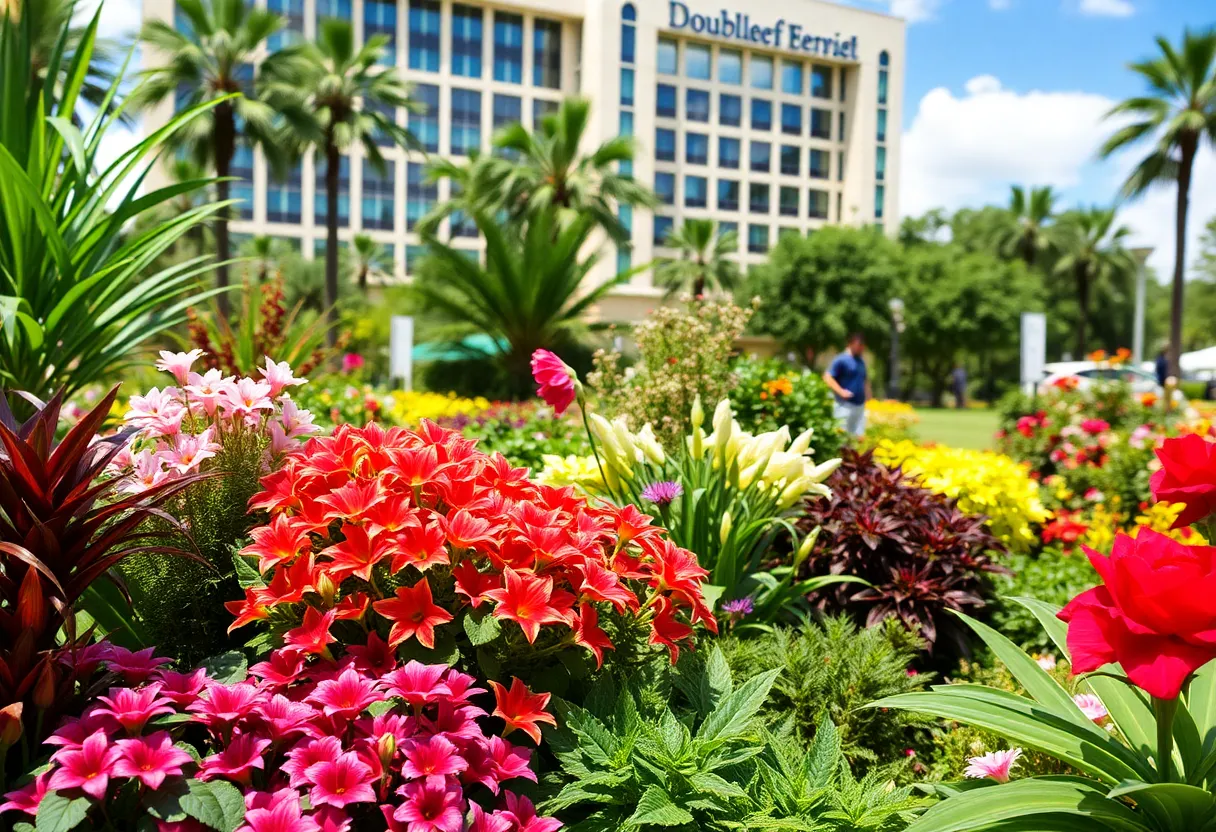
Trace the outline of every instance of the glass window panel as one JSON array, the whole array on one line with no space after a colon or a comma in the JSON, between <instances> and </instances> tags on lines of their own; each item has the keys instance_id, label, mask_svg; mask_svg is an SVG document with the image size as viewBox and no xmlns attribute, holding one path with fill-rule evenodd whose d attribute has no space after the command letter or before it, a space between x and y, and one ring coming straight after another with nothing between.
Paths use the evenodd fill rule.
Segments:
<instances>
[{"instance_id":1,"label":"glass window panel","mask_svg":"<svg viewBox=\"0 0 1216 832\"><path fill-rule=\"evenodd\" d=\"M786 60L782 61L781 79L781 89L783 93L798 95L803 95L803 64L797 61Z\"/></svg>"},{"instance_id":2,"label":"glass window panel","mask_svg":"<svg viewBox=\"0 0 1216 832\"><path fill-rule=\"evenodd\" d=\"M394 202L396 163L387 161L383 172L378 171L366 158L362 165L361 223L363 228L370 229L393 230L395 217Z\"/></svg>"},{"instance_id":3,"label":"glass window panel","mask_svg":"<svg viewBox=\"0 0 1216 832\"><path fill-rule=\"evenodd\" d=\"M676 179L673 173L660 171L655 173L655 192L659 199L663 204L674 205L675 201L675 195Z\"/></svg>"},{"instance_id":4,"label":"glass window panel","mask_svg":"<svg viewBox=\"0 0 1216 832\"><path fill-rule=\"evenodd\" d=\"M685 74L688 78L698 80L710 80L712 76L711 67L711 50L709 46L701 44L690 43L685 46Z\"/></svg>"},{"instance_id":5,"label":"glass window panel","mask_svg":"<svg viewBox=\"0 0 1216 832\"><path fill-rule=\"evenodd\" d=\"M749 148L750 154L750 170L757 172L769 172L771 165L771 144L767 142L752 141Z\"/></svg>"},{"instance_id":6,"label":"glass window panel","mask_svg":"<svg viewBox=\"0 0 1216 832\"><path fill-rule=\"evenodd\" d=\"M717 183L717 209L724 211L737 211L739 207L739 202L740 184L737 180L720 179Z\"/></svg>"},{"instance_id":7,"label":"glass window panel","mask_svg":"<svg viewBox=\"0 0 1216 832\"><path fill-rule=\"evenodd\" d=\"M817 189L810 189L808 192L808 214L810 218L817 219L828 219L829 192Z\"/></svg>"},{"instance_id":8,"label":"glass window panel","mask_svg":"<svg viewBox=\"0 0 1216 832\"><path fill-rule=\"evenodd\" d=\"M874 215L876 220L880 220L884 217L885 204L885 187L882 183L875 186L875 210Z\"/></svg>"},{"instance_id":9,"label":"glass window panel","mask_svg":"<svg viewBox=\"0 0 1216 832\"><path fill-rule=\"evenodd\" d=\"M790 135L800 135L802 131L802 109L800 105L795 104L783 103L781 106L781 129L783 133Z\"/></svg>"},{"instance_id":10,"label":"glass window panel","mask_svg":"<svg viewBox=\"0 0 1216 832\"><path fill-rule=\"evenodd\" d=\"M684 203L687 208L702 208L707 207L707 192L708 188L707 179L702 176L689 175L685 177Z\"/></svg>"},{"instance_id":11,"label":"glass window panel","mask_svg":"<svg viewBox=\"0 0 1216 832\"><path fill-rule=\"evenodd\" d=\"M384 36L389 40L381 57L381 63L392 65L396 63L397 21L397 11L396 0L364 0L363 14L364 20L364 37L366 41L376 36Z\"/></svg>"},{"instance_id":12,"label":"glass window panel","mask_svg":"<svg viewBox=\"0 0 1216 832\"><path fill-rule=\"evenodd\" d=\"M657 215L654 217L653 232L653 243L656 245L665 245L672 231L674 222L672 218Z\"/></svg>"},{"instance_id":13,"label":"glass window panel","mask_svg":"<svg viewBox=\"0 0 1216 832\"><path fill-rule=\"evenodd\" d=\"M843 142L846 140L846 114L842 110L839 114L838 123L838 141Z\"/></svg>"},{"instance_id":14,"label":"glass window panel","mask_svg":"<svg viewBox=\"0 0 1216 832\"><path fill-rule=\"evenodd\" d=\"M675 161L676 155L676 134L674 130L663 128L657 128L656 132L655 151L657 159L661 161Z\"/></svg>"},{"instance_id":15,"label":"glass window panel","mask_svg":"<svg viewBox=\"0 0 1216 832\"><path fill-rule=\"evenodd\" d=\"M736 138L726 137L719 137L719 151L718 163L719 167L730 169L735 169L739 168L740 162L740 140Z\"/></svg>"},{"instance_id":16,"label":"glass window panel","mask_svg":"<svg viewBox=\"0 0 1216 832\"><path fill-rule=\"evenodd\" d=\"M750 103L751 105L751 128L754 130L760 130L767 131L772 129L772 102L764 99L757 99L753 98Z\"/></svg>"},{"instance_id":17,"label":"glass window panel","mask_svg":"<svg viewBox=\"0 0 1216 832\"><path fill-rule=\"evenodd\" d=\"M451 119L450 152L455 155L468 155L473 151L479 150L481 146L481 95L479 91L454 88L451 92Z\"/></svg>"},{"instance_id":18,"label":"glass window panel","mask_svg":"<svg viewBox=\"0 0 1216 832\"><path fill-rule=\"evenodd\" d=\"M437 85L416 84L411 96L419 105L419 111L409 113L409 128L427 152L439 153L440 133L440 90Z\"/></svg>"},{"instance_id":19,"label":"glass window panel","mask_svg":"<svg viewBox=\"0 0 1216 832\"><path fill-rule=\"evenodd\" d=\"M811 81L811 95L816 98L829 99L832 97L832 68L827 66L819 65L812 66Z\"/></svg>"},{"instance_id":20,"label":"glass window panel","mask_svg":"<svg viewBox=\"0 0 1216 832\"><path fill-rule=\"evenodd\" d=\"M886 159L886 148L881 146L876 149L876 163L875 176L877 180L881 181L885 179Z\"/></svg>"},{"instance_id":21,"label":"glass window panel","mask_svg":"<svg viewBox=\"0 0 1216 832\"><path fill-rule=\"evenodd\" d=\"M686 162L690 164L708 164L708 159L709 137L705 134L690 132L686 134Z\"/></svg>"},{"instance_id":22,"label":"glass window panel","mask_svg":"<svg viewBox=\"0 0 1216 832\"><path fill-rule=\"evenodd\" d=\"M532 106L533 126L536 127L541 124L545 116L556 112L559 108L559 103L549 99L534 99Z\"/></svg>"},{"instance_id":23,"label":"glass window panel","mask_svg":"<svg viewBox=\"0 0 1216 832\"><path fill-rule=\"evenodd\" d=\"M302 163L296 162L289 170L286 179L282 181L270 180L267 191L267 221L297 224L302 221Z\"/></svg>"},{"instance_id":24,"label":"glass window panel","mask_svg":"<svg viewBox=\"0 0 1216 832\"><path fill-rule=\"evenodd\" d=\"M522 83L523 63L523 42L524 34L522 15L494 11L494 41L493 66L494 80L509 83Z\"/></svg>"},{"instance_id":25,"label":"glass window panel","mask_svg":"<svg viewBox=\"0 0 1216 832\"><path fill-rule=\"evenodd\" d=\"M811 108L811 137L831 140L831 111L818 108ZM844 114L841 113L842 119Z\"/></svg>"},{"instance_id":26,"label":"glass window panel","mask_svg":"<svg viewBox=\"0 0 1216 832\"><path fill-rule=\"evenodd\" d=\"M534 21L534 51L533 82L535 86L552 89L560 89L562 61L561 46L562 23L537 17Z\"/></svg>"},{"instance_id":27,"label":"glass window panel","mask_svg":"<svg viewBox=\"0 0 1216 832\"><path fill-rule=\"evenodd\" d=\"M769 57L752 54L749 58L749 80L751 88L760 89L773 89L773 60Z\"/></svg>"},{"instance_id":28,"label":"glass window panel","mask_svg":"<svg viewBox=\"0 0 1216 832\"><path fill-rule=\"evenodd\" d=\"M742 84L742 52L732 49L720 49L718 53L718 79L721 83Z\"/></svg>"},{"instance_id":29,"label":"glass window panel","mask_svg":"<svg viewBox=\"0 0 1216 832\"><path fill-rule=\"evenodd\" d=\"M632 25L622 25L622 35L621 58L622 63L634 63L636 59L636 28Z\"/></svg>"},{"instance_id":30,"label":"glass window panel","mask_svg":"<svg viewBox=\"0 0 1216 832\"><path fill-rule=\"evenodd\" d=\"M677 90L675 86L664 84L658 84L656 92L656 113L658 116L675 118L677 115Z\"/></svg>"},{"instance_id":31,"label":"glass window panel","mask_svg":"<svg viewBox=\"0 0 1216 832\"><path fill-rule=\"evenodd\" d=\"M516 96L501 94L494 94L492 102L492 125L495 130L510 124L522 122L522 99Z\"/></svg>"},{"instance_id":32,"label":"glass window panel","mask_svg":"<svg viewBox=\"0 0 1216 832\"><path fill-rule=\"evenodd\" d=\"M809 174L811 178L827 179L830 175L830 153L825 150L811 148L810 152L809 163L810 161Z\"/></svg>"},{"instance_id":33,"label":"glass window panel","mask_svg":"<svg viewBox=\"0 0 1216 832\"><path fill-rule=\"evenodd\" d=\"M440 56L440 40L441 14L439 0L410 0L408 18L409 29L408 38L408 64L410 69L434 72L439 72Z\"/></svg>"},{"instance_id":34,"label":"glass window panel","mask_svg":"<svg viewBox=\"0 0 1216 832\"><path fill-rule=\"evenodd\" d=\"M799 210L800 192L799 188L790 186L781 186L779 190L779 214L782 216L790 216L795 217L799 216Z\"/></svg>"},{"instance_id":35,"label":"glass window panel","mask_svg":"<svg viewBox=\"0 0 1216 832\"><path fill-rule=\"evenodd\" d=\"M318 22L327 19L339 19L348 21L352 19L352 0L316 0L316 18Z\"/></svg>"},{"instance_id":36,"label":"glass window panel","mask_svg":"<svg viewBox=\"0 0 1216 832\"><path fill-rule=\"evenodd\" d=\"M742 117L742 97L735 95L722 93L719 97L719 124L726 126L740 126Z\"/></svg>"},{"instance_id":37,"label":"glass window panel","mask_svg":"<svg viewBox=\"0 0 1216 832\"><path fill-rule=\"evenodd\" d=\"M878 74L878 104L885 105L888 103L888 72L885 70L880 70Z\"/></svg>"},{"instance_id":38,"label":"glass window panel","mask_svg":"<svg viewBox=\"0 0 1216 832\"><path fill-rule=\"evenodd\" d=\"M286 25L268 38L268 49L272 52L300 43L303 39L304 27L304 0L267 0L267 10L278 14L286 19ZM188 19L175 8L175 28L184 33L190 32Z\"/></svg>"},{"instance_id":39,"label":"glass window panel","mask_svg":"<svg viewBox=\"0 0 1216 832\"><path fill-rule=\"evenodd\" d=\"M769 248L769 227L765 225L749 224L748 229L748 251L752 253L766 253Z\"/></svg>"},{"instance_id":40,"label":"glass window panel","mask_svg":"<svg viewBox=\"0 0 1216 832\"><path fill-rule=\"evenodd\" d=\"M622 136L632 136L634 133L634 117L631 111L624 110L620 112L619 125L619 134Z\"/></svg>"},{"instance_id":41,"label":"glass window panel","mask_svg":"<svg viewBox=\"0 0 1216 832\"><path fill-rule=\"evenodd\" d=\"M877 121L876 140L882 142L886 142L887 126L887 110L883 109L879 109L877 113Z\"/></svg>"},{"instance_id":42,"label":"glass window panel","mask_svg":"<svg viewBox=\"0 0 1216 832\"><path fill-rule=\"evenodd\" d=\"M710 118L710 96L708 91L689 89L686 92L686 119L690 121L707 123Z\"/></svg>"},{"instance_id":43,"label":"glass window panel","mask_svg":"<svg viewBox=\"0 0 1216 832\"><path fill-rule=\"evenodd\" d=\"M799 146L789 145L782 145L780 148L780 170L781 174L786 175L796 176L800 175L800 162L802 150Z\"/></svg>"},{"instance_id":44,"label":"glass window panel","mask_svg":"<svg viewBox=\"0 0 1216 832\"><path fill-rule=\"evenodd\" d=\"M674 39L660 37L658 41L657 60L657 70L659 74L674 75L678 74L678 48L677 43Z\"/></svg>"},{"instance_id":45,"label":"glass window panel","mask_svg":"<svg viewBox=\"0 0 1216 832\"><path fill-rule=\"evenodd\" d=\"M406 224L407 230L412 230L420 219L434 206L438 199L438 185L434 182L427 182L424 164L409 162L407 166L406 199Z\"/></svg>"},{"instance_id":46,"label":"glass window panel","mask_svg":"<svg viewBox=\"0 0 1216 832\"><path fill-rule=\"evenodd\" d=\"M770 186L765 183L756 183L754 182L749 185L749 211L752 213L757 213L768 214L770 205Z\"/></svg>"},{"instance_id":47,"label":"glass window panel","mask_svg":"<svg viewBox=\"0 0 1216 832\"><path fill-rule=\"evenodd\" d=\"M623 106L633 106L634 102L634 95L635 73L633 69L623 68L621 71L621 85L620 104Z\"/></svg>"}]
</instances>

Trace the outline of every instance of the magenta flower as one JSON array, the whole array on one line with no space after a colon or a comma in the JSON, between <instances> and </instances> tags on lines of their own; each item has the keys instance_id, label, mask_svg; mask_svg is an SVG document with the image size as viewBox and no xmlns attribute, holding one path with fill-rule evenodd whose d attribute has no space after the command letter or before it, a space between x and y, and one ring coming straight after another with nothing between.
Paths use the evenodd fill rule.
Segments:
<instances>
[{"instance_id":1,"label":"magenta flower","mask_svg":"<svg viewBox=\"0 0 1216 832\"><path fill-rule=\"evenodd\" d=\"M1073 701L1086 717L1097 724L1101 724L1109 715L1107 710L1100 698L1092 694L1078 694L1073 697Z\"/></svg>"},{"instance_id":2,"label":"magenta flower","mask_svg":"<svg viewBox=\"0 0 1216 832\"><path fill-rule=\"evenodd\" d=\"M287 362L274 362L269 356L265 356L265 366L258 368L259 372L270 386L270 397L277 397L285 388L305 384L307 379L293 377L292 366Z\"/></svg>"},{"instance_id":3,"label":"magenta flower","mask_svg":"<svg viewBox=\"0 0 1216 832\"><path fill-rule=\"evenodd\" d=\"M270 699L255 706L254 711L267 731L272 740L277 743L307 733L316 714L315 709L305 703L295 702L280 694L275 694Z\"/></svg>"},{"instance_id":4,"label":"magenta flower","mask_svg":"<svg viewBox=\"0 0 1216 832\"><path fill-rule=\"evenodd\" d=\"M43 772L24 786L4 795L6 801L0 804L0 814L9 811L20 811L32 817L36 816L38 807L44 797L49 790L50 772Z\"/></svg>"},{"instance_id":5,"label":"magenta flower","mask_svg":"<svg viewBox=\"0 0 1216 832\"><path fill-rule=\"evenodd\" d=\"M453 739L474 742L482 741L484 737L483 729L474 719L487 715L484 710L475 706L454 707L450 702L445 700L438 703L436 715L433 719L426 716L421 717L422 726L431 734L443 734Z\"/></svg>"},{"instance_id":6,"label":"magenta flower","mask_svg":"<svg viewBox=\"0 0 1216 832\"><path fill-rule=\"evenodd\" d=\"M409 778L437 777L442 778L448 775L457 775L467 768L467 764L454 744L441 735L434 735L425 740L412 742L404 750L405 762L402 767L402 773Z\"/></svg>"},{"instance_id":7,"label":"magenta flower","mask_svg":"<svg viewBox=\"0 0 1216 832\"><path fill-rule=\"evenodd\" d=\"M255 687L249 684L224 685L220 684L210 684L202 692L196 701L187 707L187 711L194 713L201 722L214 732L220 732L252 714L253 707L264 699L264 695Z\"/></svg>"},{"instance_id":8,"label":"magenta flower","mask_svg":"<svg viewBox=\"0 0 1216 832\"><path fill-rule=\"evenodd\" d=\"M448 669L444 682L450 691L451 695L443 700L455 705L467 705L471 696L489 693L485 688L476 687L476 680L473 676L462 673L454 669Z\"/></svg>"},{"instance_id":9,"label":"magenta flower","mask_svg":"<svg viewBox=\"0 0 1216 832\"><path fill-rule=\"evenodd\" d=\"M400 697L416 709L450 696L453 691L441 680L446 669L441 665L424 665L412 659L407 665L382 677L381 681L389 695Z\"/></svg>"},{"instance_id":10,"label":"magenta flower","mask_svg":"<svg viewBox=\"0 0 1216 832\"><path fill-rule=\"evenodd\" d=\"M159 731L149 736L120 740L116 744L121 753L113 768L113 776L136 778L153 791L160 787L167 776L181 776L182 766L194 761L191 755L175 747L169 732Z\"/></svg>"},{"instance_id":11,"label":"magenta flower","mask_svg":"<svg viewBox=\"0 0 1216 832\"><path fill-rule=\"evenodd\" d=\"M271 653L268 661L260 662L249 668L250 675L262 681L265 687L272 688L284 687L296 680L303 670L305 662L303 655L298 649L282 648Z\"/></svg>"},{"instance_id":12,"label":"magenta flower","mask_svg":"<svg viewBox=\"0 0 1216 832\"><path fill-rule=\"evenodd\" d=\"M170 699L160 696L160 684L153 684L137 690L126 688L111 688L108 695L97 698L108 707L97 708L95 714L112 718L130 735L135 735L140 732L147 721L153 717L175 712Z\"/></svg>"},{"instance_id":13,"label":"magenta flower","mask_svg":"<svg viewBox=\"0 0 1216 832\"><path fill-rule=\"evenodd\" d=\"M552 352L544 349L538 349L532 354L531 365L534 379L538 387L537 394L560 415L574 402L577 396L575 372Z\"/></svg>"},{"instance_id":14,"label":"magenta flower","mask_svg":"<svg viewBox=\"0 0 1216 832\"><path fill-rule=\"evenodd\" d=\"M208 682L208 678L205 669L200 668L191 673L182 673L174 671L162 670L157 671L156 676L161 686L161 695L181 708L193 703Z\"/></svg>"},{"instance_id":15,"label":"magenta flower","mask_svg":"<svg viewBox=\"0 0 1216 832\"><path fill-rule=\"evenodd\" d=\"M341 742L334 736L326 736L317 739L300 741L287 755L287 761L279 768L289 776L289 784L294 788L298 788L309 783L306 773L307 769L319 762L335 762L343 752Z\"/></svg>"},{"instance_id":16,"label":"magenta flower","mask_svg":"<svg viewBox=\"0 0 1216 832\"><path fill-rule=\"evenodd\" d=\"M751 597L746 597L725 602L722 606L723 612L733 619L742 618L754 612L754 603Z\"/></svg>"},{"instance_id":17,"label":"magenta flower","mask_svg":"<svg viewBox=\"0 0 1216 832\"><path fill-rule=\"evenodd\" d=\"M342 365L343 372L348 374L363 368L365 364L365 360L362 355L355 353L347 353L343 355Z\"/></svg>"},{"instance_id":18,"label":"magenta flower","mask_svg":"<svg viewBox=\"0 0 1216 832\"><path fill-rule=\"evenodd\" d=\"M525 747L514 745L497 736L491 736L487 743L489 754L496 770L497 779L501 782L517 778L524 778L537 783L537 774L530 768L531 750Z\"/></svg>"},{"instance_id":19,"label":"magenta flower","mask_svg":"<svg viewBox=\"0 0 1216 832\"><path fill-rule=\"evenodd\" d=\"M79 750L87 738L98 730L103 730L108 734L113 728L113 721L107 716L99 715L97 707L92 707L78 719L66 719L57 730L44 741L45 745L61 746L63 750ZM59 751L52 755L52 760L56 760Z\"/></svg>"},{"instance_id":20,"label":"magenta flower","mask_svg":"<svg viewBox=\"0 0 1216 832\"><path fill-rule=\"evenodd\" d=\"M463 832L464 823L461 792L458 786L446 783L438 777L406 783L398 791L406 800L391 813L391 817L399 824L397 828L411 832ZM387 820L389 813L385 812Z\"/></svg>"},{"instance_id":21,"label":"magenta flower","mask_svg":"<svg viewBox=\"0 0 1216 832\"><path fill-rule=\"evenodd\" d=\"M128 685L134 685L145 681L163 665L169 664L172 660L166 657L158 657L153 655L155 648L151 647L134 652L120 646L111 644L104 658L110 670L121 675Z\"/></svg>"},{"instance_id":22,"label":"magenta flower","mask_svg":"<svg viewBox=\"0 0 1216 832\"><path fill-rule=\"evenodd\" d=\"M683 489L680 483L672 481L651 483L643 489L640 496L644 499L660 507L666 507L683 494Z\"/></svg>"},{"instance_id":23,"label":"magenta flower","mask_svg":"<svg viewBox=\"0 0 1216 832\"><path fill-rule=\"evenodd\" d=\"M206 781L220 776L244 785L248 785L252 776L253 769L264 769L265 763L262 754L272 744L270 739L256 737L250 734L242 734L234 737L223 751L205 758L202 762L197 778Z\"/></svg>"},{"instance_id":24,"label":"magenta flower","mask_svg":"<svg viewBox=\"0 0 1216 832\"><path fill-rule=\"evenodd\" d=\"M243 825L236 832L321 832L321 828L313 818L302 814L299 795L291 789L283 789L272 794L260 793L252 793L246 797L247 809Z\"/></svg>"},{"instance_id":25,"label":"magenta flower","mask_svg":"<svg viewBox=\"0 0 1216 832\"><path fill-rule=\"evenodd\" d=\"M155 365L156 369L167 372L172 373L179 385L186 385L192 364L205 354L201 349L194 349L188 352L179 352L175 353L165 350L159 351L160 359Z\"/></svg>"},{"instance_id":26,"label":"magenta flower","mask_svg":"<svg viewBox=\"0 0 1216 832\"><path fill-rule=\"evenodd\" d=\"M326 716L338 716L349 719L359 714L371 704L386 698L377 688L375 684L352 668L348 668L335 679L323 680L305 701L321 706Z\"/></svg>"},{"instance_id":27,"label":"magenta flower","mask_svg":"<svg viewBox=\"0 0 1216 832\"><path fill-rule=\"evenodd\" d=\"M313 806L328 805L340 808L352 803L377 801L371 785L375 779L372 769L358 758L354 752L347 752L338 756L336 760L317 762L305 770L305 777L313 784L308 796Z\"/></svg>"},{"instance_id":28,"label":"magenta flower","mask_svg":"<svg viewBox=\"0 0 1216 832\"><path fill-rule=\"evenodd\" d=\"M977 779L990 778L999 783L1009 782L1011 769L1017 762L1022 753L1022 749L1017 748L1007 750L991 752L981 756L968 758L968 765L964 772L964 776Z\"/></svg>"},{"instance_id":29,"label":"magenta flower","mask_svg":"<svg viewBox=\"0 0 1216 832\"><path fill-rule=\"evenodd\" d=\"M48 785L50 790L80 789L98 801L103 799L115 764L122 754L119 748L112 746L105 732L98 730L84 740L80 749L66 749L56 753L55 760L60 766L51 775Z\"/></svg>"},{"instance_id":30,"label":"magenta flower","mask_svg":"<svg viewBox=\"0 0 1216 832\"><path fill-rule=\"evenodd\" d=\"M501 812L487 814L474 802L470 802L471 818L468 832L513 832L513 819Z\"/></svg>"},{"instance_id":31,"label":"magenta flower","mask_svg":"<svg viewBox=\"0 0 1216 832\"><path fill-rule=\"evenodd\" d=\"M552 818L545 818L537 816L532 802L526 797L505 792L506 810L502 813L516 824L512 828L518 832L553 832L561 827L561 822Z\"/></svg>"}]
</instances>

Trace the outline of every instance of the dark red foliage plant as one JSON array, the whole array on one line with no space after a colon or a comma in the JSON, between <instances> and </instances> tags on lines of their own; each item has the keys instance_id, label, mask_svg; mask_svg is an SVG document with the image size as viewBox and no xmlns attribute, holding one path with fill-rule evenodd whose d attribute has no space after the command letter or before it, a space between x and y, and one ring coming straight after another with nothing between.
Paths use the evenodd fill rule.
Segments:
<instances>
[{"instance_id":1,"label":"dark red foliage plant","mask_svg":"<svg viewBox=\"0 0 1216 832\"><path fill-rule=\"evenodd\" d=\"M18 747L34 748L54 726L77 690L70 654L92 640L92 632L77 632L74 606L91 583L107 575L121 559L136 553L157 552L186 555L183 551L153 545L144 523L153 517L175 524L159 507L197 479L193 476L170 481L137 494L120 493L121 479L100 477L107 465L124 446L127 437L96 438L116 396L117 386L57 442L62 393L45 403L26 397L36 412L25 423L18 423L0 392L0 782L3 786L5 758Z\"/></svg>"},{"instance_id":2,"label":"dark red foliage plant","mask_svg":"<svg viewBox=\"0 0 1216 832\"><path fill-rule=\"evenodd\" d=\"M852 575L865 579L871 586L849 583L830 585L808 596L813 605L825 612L847 612L870 627L890 615L918 628L930 652L946 650L967 654L966 629L949 611L953 610L973 614L985 605L988 573L1007 572L991 558L1006 551L988 529L983 518L966 515L957 508L956 501L907 482L899 469L891 469L873 460L870 452L842 451L843 463L828 482L833 497L809 501L799 525L804 533L819 525L823 531L803 567L804 575Z\"/></svg>"}]
</instances>

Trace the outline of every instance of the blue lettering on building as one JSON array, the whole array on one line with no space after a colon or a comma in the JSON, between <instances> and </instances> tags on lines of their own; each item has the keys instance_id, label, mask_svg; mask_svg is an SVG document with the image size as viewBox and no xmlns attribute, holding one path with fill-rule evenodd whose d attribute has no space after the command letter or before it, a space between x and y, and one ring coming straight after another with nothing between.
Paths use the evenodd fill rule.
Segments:
<instances>
[{"instance_id":1,"label":"blue lettering on building","mask_svg":"<svg viewBox=\"0 0 1216 832\"><path fill-rule=\"evenodd\" d=\"M857 36L843 38L839 32L829 35L813 33L805 26L780 19L770 26L753 23L749 14L722 9L718 15L705 15L691 12L687 5L679 0L669 0L669 27L673 29L689 29L693 32L766 46L789 49L813 55L858 61Z\"/></svg>"}]
</instances>

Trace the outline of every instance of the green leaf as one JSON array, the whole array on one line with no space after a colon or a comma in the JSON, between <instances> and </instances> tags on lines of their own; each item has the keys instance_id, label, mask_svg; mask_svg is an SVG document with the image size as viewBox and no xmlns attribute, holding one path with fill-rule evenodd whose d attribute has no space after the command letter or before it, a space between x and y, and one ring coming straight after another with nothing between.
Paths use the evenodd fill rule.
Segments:
<instances>
[{"instance_id":1,"label":"green leaf","mask_svg":"<svg viewBox=\"0 0 1216 832\"><path fill-rule=\"evenodd\" d=\"M266 586L263 577L248 559L241 555L235 549L230 553L238 583L242 589Z\"/></svg>"},{"instance_id":2,"label":"green leaf","mask_svg":"<svg viewBox=\"0 0 1216 832\"><path fill-rule=\"evenodd\" d=\"M83 822L93 802L86 797L69 798L57 792L53 791L47 793L39 805L36 820L36 832L69 832Z\"/></svg>"},{"instance_id":3,"label":"green leaf","mask_svg":"<svg viewBox=\"0 0 1216 832\"><path fill-rule=\"evenodd\" d=\"M210 791L215 803L220 808L220 824L214 826L222 832L233 832L244 821L245 811L244 799L239 789L233 784L225 780L217 780L209 781ZM199 815L190 812L193 817L203 820ZM211 811L210 803L207 811ZM191 808L187 807L188 813Z\"/></svg>"},{"instance_id":4,"label":"green leaf","mask_svg":"<svg viewBox=\"0 0 1216 832\"><path fill-rule=\"evenodd\" d=\"M1153 816L1164 829L1175 830L1186 830L1199 829L1211 821L1216 813L1216 797L1212 793L1198 787L1176 783L1157 783L1129 782L1119 786L1109 792L1108 797L1113 800L1122 798L1130 800L1147 814Z\"/></svg>"},{"instance_id":5,"label":"green leaf","mask_svg":"<svg viewBox=\"0 0 1216 832\"><path fill-rule=\"evenodd\" d=\"M732 693L724 698L702 723L696 738L698 743L716 744L734 737L745 731L763 705L776 678L780 673L780 669L775 669L756 676L744 683Z\"/></svg>"},{"instance_id":6,"label":"green leaf","mask_svg":"<svg viewBox=\"0 0 1216 832\"><path fill-rule=\"evenodd\" d=\"M1062 608L1034 598L1024 597L1011 597L1010 599L1020 604L1031 612L1043 627L1064 658L1070 660L1070 654L1067 644L1067 625L1056 616Z\"/></svg>"},{"instance_id":7,"label":"green leaf","mask_svg":"<svg viewBox=\"0 0 1216 832\"><path fill-rule=\"evenodd\" d=\"M1186 707L1194 721L1199 733L1205 755L1216 751L1216 661L1212 661L1200 668L1195 674L1189 686L1186 698Z\"/></svg>"},{"instance_id":8,"label":"green leaf","mask_svg":"<svg viewBox=\"0 0 1216 832\"><path fill-rule=\"evenodd\" d=\"M248 675L248 666L246 658L242 652L233 650L222 653L205 659L200 665L212 679L221 684L234 684L245 680Z\"/></svg>"},{"instance_id":9,"label":"green leaf","mask_svg":"<svg viewBox=\"0 0 1216 832\"><path fill-rule=\"evenodd\" d=\"M488 604L479 608L469 610L463 618L463 624L464 630L473 646L477 647L493 641L501 632L500 622L491 614Z\"/></svg>"},{"instance_id":10,"label":"green leaf","mask_svg":"<svg viewBox=\"0 0 1216 832\"><path fill-rule=\"evenodd\" d=\"M648 825L669 827L693 823L694 818L688 811L674 804L667 792L657 786L650 786L641 797L634 812L627 821L628 824L640 826Z\"/></svg>"},{"instance_id":11,"label":"green leaf","mask_svg":"<svg viewBox=\"0 0 1216 832\"><path fill-rule=\"evenodd\" d=\"M809 782L818 788L826 788L833 782L842 760L839 733L835 725L831 720L825 719L816 729L814 740L802 763L804 773Z\"/></svg>"},{"instance_id":12,"label":"green leaf","mask_svg":"<svg viewBox=\"0 0 1216 832\"><path fill-rule=\"evenodd\" d=\"M728 799L746 799L749 795L738 785L729 781L718 775L711 772L699 772L692 775L689 779L690 783L697 791Z\"/></svg>"}]
</instances>

